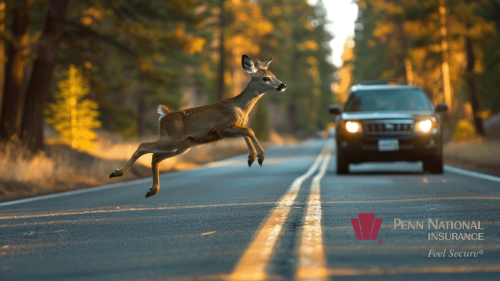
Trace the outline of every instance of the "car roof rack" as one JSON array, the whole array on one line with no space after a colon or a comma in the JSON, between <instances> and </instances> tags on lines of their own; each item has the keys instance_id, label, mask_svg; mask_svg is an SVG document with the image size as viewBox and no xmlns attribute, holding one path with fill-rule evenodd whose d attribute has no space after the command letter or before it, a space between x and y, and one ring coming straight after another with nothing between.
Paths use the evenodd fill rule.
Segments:
<instances>
[{"instance_id":1,"label":"car roof rack","mask_svg":"<svg viewBox=\"0 0 500 281\"><path fill-rule=\"evenodd\" d=\"M411 86L405 80L391 79L381 79L377 80L367 80L359 82L358 85L407 85Z\"/></svg>"}]
</instances>

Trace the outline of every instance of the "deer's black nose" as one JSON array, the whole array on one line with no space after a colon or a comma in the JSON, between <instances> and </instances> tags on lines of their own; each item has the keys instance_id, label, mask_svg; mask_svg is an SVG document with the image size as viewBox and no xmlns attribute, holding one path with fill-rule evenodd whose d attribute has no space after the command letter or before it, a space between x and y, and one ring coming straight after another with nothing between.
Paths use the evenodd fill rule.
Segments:
<instances>
[{"instance_id":1,"label":"deer's black nose","mask_svg":"<svg viewBox=\"0 0 500 281\"><path fill-rule=\"evenodd\" d=\"M278 90L286 89L287 88L286 84L282 83L278 86Z\"/></svg>"}]
</instances>

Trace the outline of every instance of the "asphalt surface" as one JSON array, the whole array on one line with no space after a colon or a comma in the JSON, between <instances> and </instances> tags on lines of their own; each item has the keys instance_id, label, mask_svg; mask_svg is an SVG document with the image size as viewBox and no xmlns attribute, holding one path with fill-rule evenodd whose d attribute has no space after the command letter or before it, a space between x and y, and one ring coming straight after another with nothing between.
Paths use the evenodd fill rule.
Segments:
<instances>
[{"instance_id":1,"label":"asphalt surface","mask_svg":"<svg viewBox=\"0 0 500 281\"><path fill-rule=\"evenodd\" d=\"M330 140L312 140L293 146L267 149L263 167L246 165L246 155L211 164L194 170L171 173L160 176L160 192L145 200L144 195L150 187L149 179L57 195L9 205L0 204L0 280L224 280L279 279L350 280L366 279L383 280L500 280L500 183L493 178L485 179L446 170L442 176L422 173L421 164L404 163L351 165L352 175L336 175L335 150ZM351 221L359 213L375 213L375 217L383 219L377 238L373 240L357 240ZM479 224L481 229L428 229L428 219ZM482 240L428 240L428 234L483 233ZM394 229L394 220L423 222L423 229ZM451 251L477 253L477 257L448 257ZM445 250L445 257L428 257L430 250L441 251Z\"/></svg>"}]
</instances>

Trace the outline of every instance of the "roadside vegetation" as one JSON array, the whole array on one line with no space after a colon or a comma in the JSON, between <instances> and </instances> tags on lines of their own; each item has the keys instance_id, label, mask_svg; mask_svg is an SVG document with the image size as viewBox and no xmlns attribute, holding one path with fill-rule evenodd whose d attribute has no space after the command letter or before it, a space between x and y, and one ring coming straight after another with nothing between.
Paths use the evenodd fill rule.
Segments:
<instances>
[{"instance_id":1,"label":"roadside vegetation","mask_svg":"<svg viewBox=\"0 0 500 281\"><path fill-rule=\"evenodd\" d=\"M466 141L452 141L445 145L444 152L445 162L450 165L457 167L496 175L500 177L500 158L496 152L500 151L500 140L483 139L479 138L475 139L470 139Z\"/></svg>"},{"instance_id":2,"label":"roadside vegetation","mask_svg":"<svg viewBox=\"0 0 500 281\"><path fill-rule=\"evenodd\" d=\"M0 202L15 199L53 193L72 190L142 178L151 177L151 155L145 155L138 160L124 177L109 179L109 174L123 165L137 148L141 141L153 141L153 138L133 141L120 140L114 135L103 136L94 144L93 148L85 152L74 150L69 146L58 144L47 145L45 152L29 157L23 157L24 150L22 146L16 146L10 143L8 147L1 148L8 153L0 155L0 165L5 168L0 169ZM200 165L246 153L247 147L243 139L229 139L194 148L189 152L181 156L168 159L162 162L159 167L161 172L168 172L189 169ZM270 140L261 143L265 148L278 144L294 144L294 139L284 139L275 133L271 133Z\"/></svg>"}]
</instances>

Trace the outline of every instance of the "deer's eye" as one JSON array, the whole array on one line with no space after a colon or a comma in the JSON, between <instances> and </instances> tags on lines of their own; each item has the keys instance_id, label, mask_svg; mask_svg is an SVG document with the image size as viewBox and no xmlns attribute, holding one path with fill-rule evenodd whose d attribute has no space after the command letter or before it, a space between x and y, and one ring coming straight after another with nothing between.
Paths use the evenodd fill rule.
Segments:
<instances>
[{"instance_id":1,"label":"deer's eye","mask_svg":"<svg viewBox=\"0 0 500 281\"><path fill-rule=\"evenodd\" d=\"M266 77L264 77L263 80L267 82L268 81L270 81L270 78Z\"/></svg>"}]
</instances>

